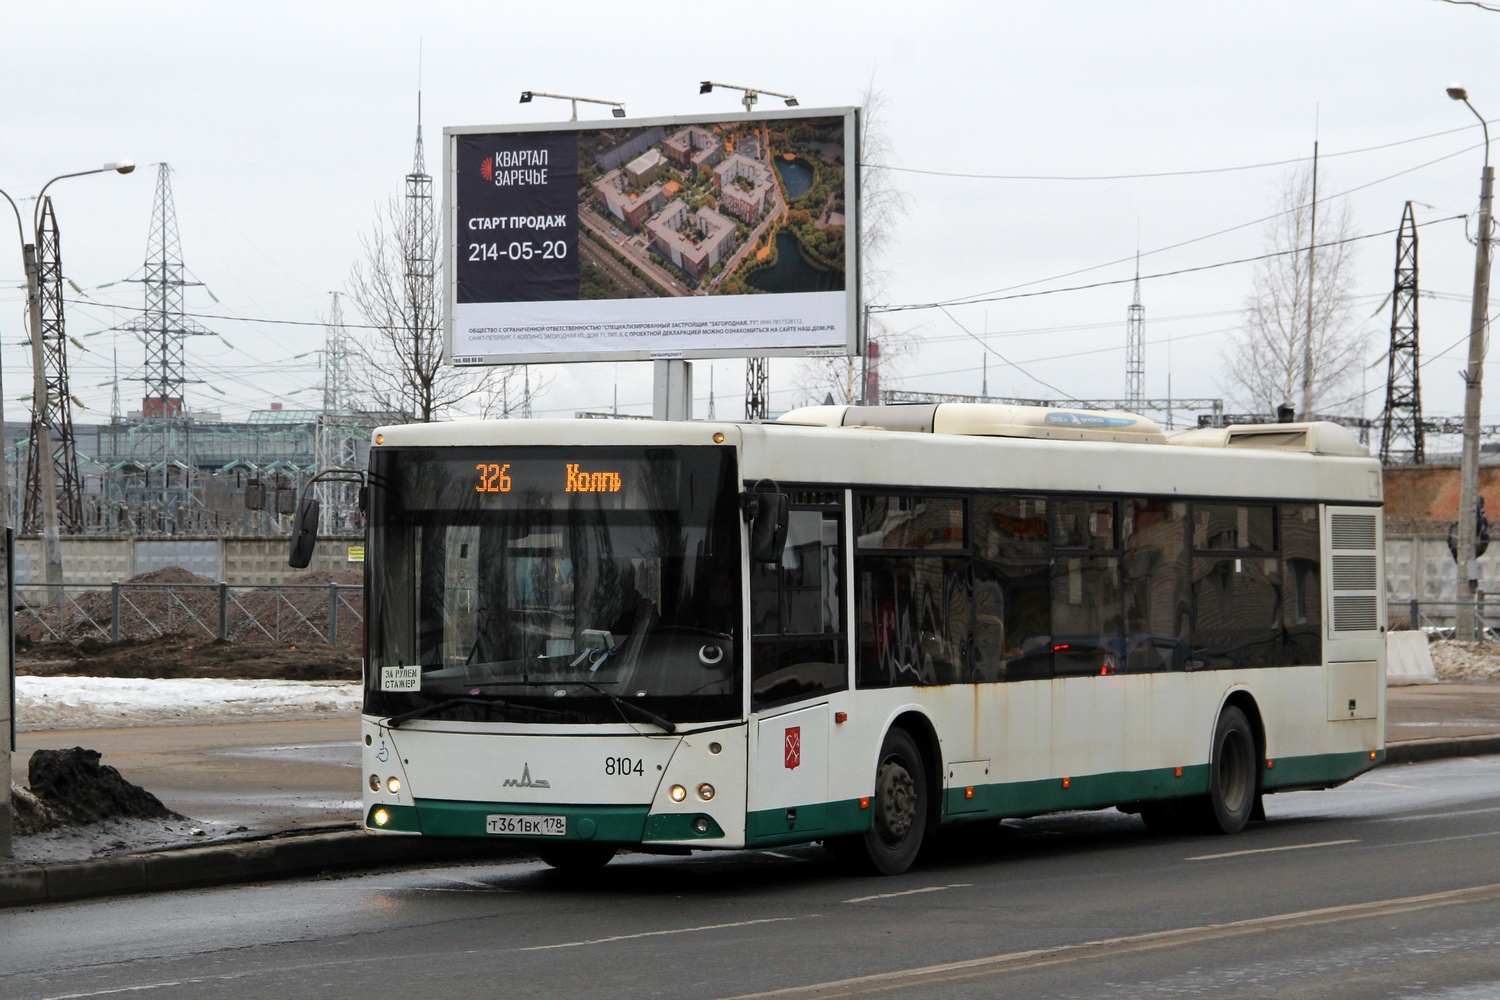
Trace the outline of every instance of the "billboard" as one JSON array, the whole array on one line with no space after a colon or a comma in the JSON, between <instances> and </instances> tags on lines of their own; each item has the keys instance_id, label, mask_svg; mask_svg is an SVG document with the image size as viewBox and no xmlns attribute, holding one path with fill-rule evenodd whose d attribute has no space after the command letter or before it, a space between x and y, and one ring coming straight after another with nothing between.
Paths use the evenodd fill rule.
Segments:
<instances>
[{"instance_id":1,"label":"billboard","mask_svg":"<svg viewBox=\"0 0 1500 1000\"><path fill-rule=\"evenodd\" d=\"M445 129L446 357L454 365L714 357L838 355L858 353L857 109L841 108L734 115Z\"/></svg>"}]
</instances>

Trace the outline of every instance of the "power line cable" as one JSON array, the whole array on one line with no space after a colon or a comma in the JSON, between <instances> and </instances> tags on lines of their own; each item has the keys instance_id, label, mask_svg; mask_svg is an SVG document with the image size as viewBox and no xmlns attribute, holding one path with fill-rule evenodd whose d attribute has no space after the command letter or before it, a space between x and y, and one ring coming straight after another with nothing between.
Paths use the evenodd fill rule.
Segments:
<instances>
[{"instance_id":1,"label":"power line cable","mask_svg":"<svg viewBox=\"0 0 1500 1000\"><path fill-rule=\"evenodd\" d=\"M1278 167L1310 162L1312 157L1296 157L1285 159L1221 167L1104 175L995 174L902 167L889 164L861 162L862 167L931 176L986 180L1023 181L1095 182L1211 175ZM1450 135L1478 128L1478 125L1468 125L1372 146L1332 153L1321 154L1320 159L1348 156L1388 149ZM1500 122L1498 118L1488 123Z\"/></svg>"},{"instance_id":2,"label":"power line cable","mask_svg":"<svg viewBox=\"0 0 1500 1000\"><path fill-rule=\"evenodd\" d=\"M1127 284L1138 279L1132 277L1107 280L1072 286L966 299L958 302L946 301L890 306L871 306L868 311L879 314L937 309L947 312L948 307L1029 298ZM1225 261L1141 275L1140 280L1175 276L1212 270L1296 254L1305 254L1308 248L1291 249ZM1342 245L1394 234L1395 228L1338 240L1315 244L1315 249ZM1465 218L1465 216L1453 216L1425 223L1428 225Z\"/></svg>"}]
</instances>

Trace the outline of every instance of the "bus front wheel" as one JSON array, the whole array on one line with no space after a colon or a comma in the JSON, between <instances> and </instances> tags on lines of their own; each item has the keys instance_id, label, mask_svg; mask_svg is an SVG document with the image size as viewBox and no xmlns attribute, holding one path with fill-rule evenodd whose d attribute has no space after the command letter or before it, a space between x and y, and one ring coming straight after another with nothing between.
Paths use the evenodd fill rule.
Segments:
<instances>
[{"instance_id":1,"label":"bus front wheel","mask_svg":"<svg viewBox=\"0 0 1500 1000\"><path fill-rule=\"evenodd\" d=\"M862 835L840 839L829 844L837 856L867 871L888 875L898 875L908 870L916 859L927 830L930 795L926 770L921 752L913 738L903 729L893 728L887 734L882 746L877 767L871 829Z\"/></svg>"}]
</instances>

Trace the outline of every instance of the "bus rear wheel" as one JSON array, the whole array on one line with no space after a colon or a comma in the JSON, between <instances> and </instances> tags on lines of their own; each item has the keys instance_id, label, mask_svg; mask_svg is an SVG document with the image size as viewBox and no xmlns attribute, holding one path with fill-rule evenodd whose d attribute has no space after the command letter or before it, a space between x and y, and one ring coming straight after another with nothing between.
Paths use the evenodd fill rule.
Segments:
<instances>
[{"instance_id":1,"label":"bus rear wheel","mask_svg":"<svg viewBox=\"0 0 1500 1000\"><path fill-rule=\"evenodd\" d=\"M579 843L562 843L538 848L537 853L540 859L551 867L565 873L584 873L597 870L603 867L613 858L617 851L617 846L609 844Z\"/></svg>"},{"instance_id":2,"label":"bus rear wheel","mask_svg":"<svg viewBox=\"0 0 1500 1000\"><path fill-rule=\"evenodd\" d=\"M1243 711L1235 706L1229 706L1221 713L1215 731L1210 768L1207 818L1210 832L1239 833L1249 822L1256 803L1258 790L1258 764L1253 730Z\"/></svg>"},{"instance_id":3,"label":"bus rear wheel","mask_svg":"<svg viewBox=\"0 0 1500 1000\"><path fill-rule=\"evenodd\" d=\"M829 846L838 857L865 871L887 875L898 875L908 870L916 859L927 831L930 793L923 756L915 741L904 729L894 728L887 733L882 746L877 767L871 829L864 834L831 841Z\"/></svg>"}]
</instances>

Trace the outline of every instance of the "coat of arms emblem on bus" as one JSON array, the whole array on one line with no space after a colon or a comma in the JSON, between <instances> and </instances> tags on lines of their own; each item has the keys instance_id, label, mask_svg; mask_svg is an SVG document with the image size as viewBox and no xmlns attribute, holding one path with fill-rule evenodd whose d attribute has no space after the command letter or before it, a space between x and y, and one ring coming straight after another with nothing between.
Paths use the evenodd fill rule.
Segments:
<instances>
[{"instance_id":1,"label":"coat of arms emblem on bus","mask_svg":"<svg viewBox=\"0 0 1500 1000\"><path fill-rule=\"evenodd\" d=\"M529 772L529 763L523 765L523 773L521 779L508 778L503 783L503 787L538 788L550 788L550 782L546 780L533 780Z\"/></svg>"},{"instance_id":2,"label":"coat of arms emblem on bus","mask_svg":"<svg viewBox=\"0 0 1500 1000\"><path fill-rule=\"evenodd\" d=\"M794 769L800 765L801 751L800 726L795 727L789 727L785 730L784 745L784 764L787 769Z\"/></svg>"}]
</instances>

